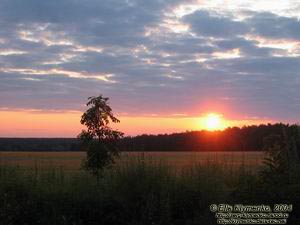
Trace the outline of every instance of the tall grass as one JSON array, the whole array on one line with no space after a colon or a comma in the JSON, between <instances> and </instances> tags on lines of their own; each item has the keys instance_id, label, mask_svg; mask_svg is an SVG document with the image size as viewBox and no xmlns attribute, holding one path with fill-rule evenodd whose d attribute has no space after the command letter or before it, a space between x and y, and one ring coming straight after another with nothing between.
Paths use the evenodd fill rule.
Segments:
<instances>
[{"instance_id":1,"label":"tall grass","mask_svg":"<svg viewBox=\"0 0 300 225\"><path fill-rule=\"evenodd\" d=\"M213 165L196 165L180 170L176 170L165 163L139 157L120 164L105 172L102 178L98 184L96 179L84 171L67 172L60 168L50 168L39 167L37 163L32 168L1 166L0 171L0 210L0 220L2 224L41 224L45 225L62 224L162 224L198 224L209 216L208 206L211 202L216 200L225 193L224 182L226 175L222 169Z\"/></svg>"},{"instance_id":2,"label":"tall grass","mask_svg":"<svg viewBox=\"0 0 300 225\"><path fill-rule=\"evenodd\" d=\"M0 166L0 224L7 225L39 224L48 225L97 225L101 224L108 225L112 224L137 225L186 225L200 224L205 225L216 224L214 216L209 210L209 205L213 203L227 203L236 201L243 204L245 194L253 194L253 202L255 199L254 188L258 181L257 175L242 165L238 169L232 165L213 161L202 162L178 169L163 161L152 160L144 157L135 158L118 164L105 172L98 183L96 178L83 171L75 171L65 170L61 167L52 167L46 168L37 163L31 168L20 167Z\"/></svg>"}]
</instances>

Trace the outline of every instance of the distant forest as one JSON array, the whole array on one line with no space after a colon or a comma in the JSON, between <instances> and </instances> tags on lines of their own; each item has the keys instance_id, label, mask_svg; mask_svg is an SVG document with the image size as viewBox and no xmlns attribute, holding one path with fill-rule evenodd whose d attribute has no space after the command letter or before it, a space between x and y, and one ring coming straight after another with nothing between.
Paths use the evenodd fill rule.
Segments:
<instances>
[{"instance_id":1,"label":"distant forest","mask_svg":"<svg viewBox=\"0 0 300 225\"><path fill-rule=\"evenodd\" d=\"M228 128L222 131L188 131L181 133L150 135L146 134L132 137L124 137L119 142L119 149L122 151L263 151L263 146L264 138L272 134L283 135L283 129L289 132L289 130L299 130L299 126L279 123L277 124L257 125L245 126L241 128L237 127ZM75 138L0 138L0 151L81 151L79 141Z\"/></svg>"}]
</instances>

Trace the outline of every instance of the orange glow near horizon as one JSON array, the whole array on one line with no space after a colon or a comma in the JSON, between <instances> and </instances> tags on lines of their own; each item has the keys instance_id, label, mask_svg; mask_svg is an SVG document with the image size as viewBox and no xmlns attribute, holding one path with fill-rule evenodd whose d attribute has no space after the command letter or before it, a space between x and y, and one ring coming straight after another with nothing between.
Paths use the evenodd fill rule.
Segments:
<instances>
[{"instance_id":1,"label":"orange glow near horizon","mask_svg":"<svg viewBox=\"0 0 300 225\"><path fill-rule=\"evenodd\" d=\"M57 113L33 111L0 111L0 137L75 137L79 133L82 128L81 124L79 124L80 116L79 112L67 112Z\"/></svg>"},{"instance_id":2,"label":"orange glow near horizon","mask_svg":"<svg viewBox=\"0 0 300 225\"><path fill-rule=\"evenodd\" d=\"M50 112L28 111L0 111L0 137L76 137L84 127L79 123L82 112ZM121 123L112 126L126 134L124 135L129 135L169 133L182 132L196 130L222 130L228 127L268 123L273 122L269 120L260 120L256 119L250 120L246 119L242 120L228 120L224 118L222 114L214 113L209 113L198 117L178 116L163 117L157 116L152 117L140 116L116 116L120 119Z\"/></svg>"}]
</instances>

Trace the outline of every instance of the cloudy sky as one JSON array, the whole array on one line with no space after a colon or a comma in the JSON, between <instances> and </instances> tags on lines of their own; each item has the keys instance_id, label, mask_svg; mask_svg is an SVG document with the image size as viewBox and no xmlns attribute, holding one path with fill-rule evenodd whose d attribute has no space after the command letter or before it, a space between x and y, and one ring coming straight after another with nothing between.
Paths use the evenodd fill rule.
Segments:
<instances>
[{"instance_id":1,"label":"cloudy sky","mask_svg":"<svg viewBox=\"0 0 300 225\"><path fill-rule=\"evenodd\" d=\"M251 120L261 121L265 120L295 122L299 122L300 104L300 1L279 1L263 0L259 1L159 0L53 0L49 1L31 0L1 0L0 6L0 112L2 125L0 136L22 136L38 134L42 128L47 137L47 129L32 124L49 119L61 124L73 115L77 122L78 113L84 110L87 97L102 94L109 97L113 108L117 115L125 118L125 132L136 134L131 126L134 119L149 118L149 127L155 118L165 118L165 122L156 120L169 128L161 131L172 131L173 118L182 123L184 119L200 117L206 113L216 112L230 120L242 121ZM7 118L20 122L12 130ZM153 132L157 127L148 128L145 124L143 132ZM75 129L68 128L68 135L73 135ZM186 125L183 130L190 128ZM183 124L194 123L190 121Z\"/></svg>"}]
</instances>

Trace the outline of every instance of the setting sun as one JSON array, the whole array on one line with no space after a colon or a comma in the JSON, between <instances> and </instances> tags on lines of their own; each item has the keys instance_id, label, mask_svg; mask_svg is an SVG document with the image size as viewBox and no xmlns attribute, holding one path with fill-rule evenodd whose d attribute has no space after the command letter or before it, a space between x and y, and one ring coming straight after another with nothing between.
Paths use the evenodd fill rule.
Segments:
<instances>
[{"instance_id":1,"label":"setting sun","mask_svg":"<svg viewBox=\"0 0 300 225\"><path fill-rule=\"evenodd\" d=\"M207 115L205 119L205 125L207 130L214 130L221 129L222 127L222 125L221 116L217 114L211 113Z\"/></svg>"}]
</instances>

